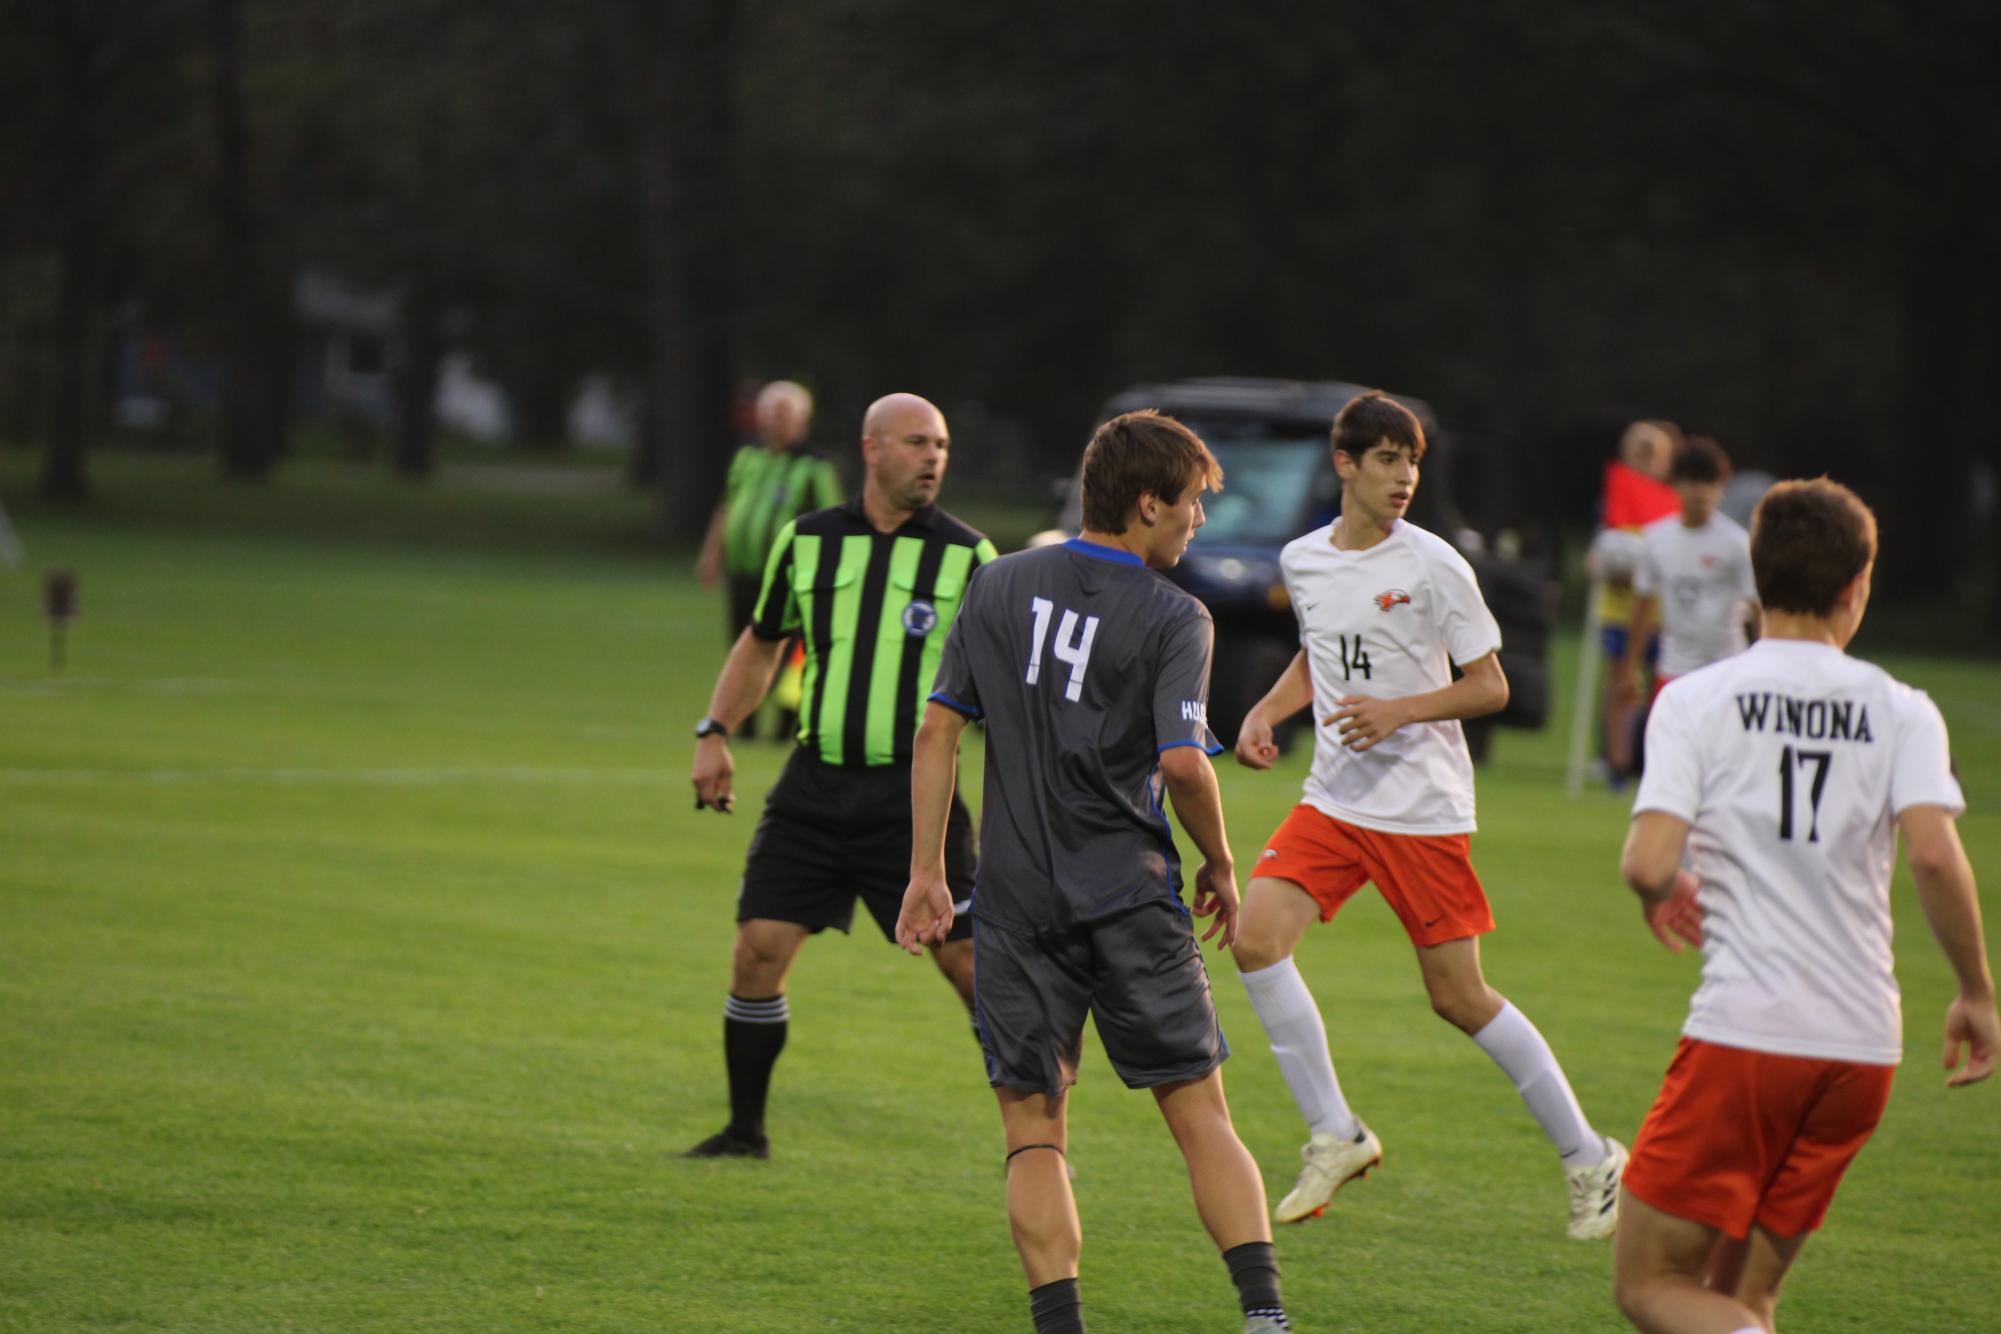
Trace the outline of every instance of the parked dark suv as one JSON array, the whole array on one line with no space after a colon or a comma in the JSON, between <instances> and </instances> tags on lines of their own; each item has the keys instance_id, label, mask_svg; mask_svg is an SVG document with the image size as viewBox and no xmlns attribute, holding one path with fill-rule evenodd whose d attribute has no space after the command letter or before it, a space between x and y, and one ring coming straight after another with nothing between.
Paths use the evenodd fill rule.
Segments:
<instances>
[{"instance_id":1,"label":"parked dark suv","mask_svg":"<svg viewBox=\"0 0 2001 1334\"><path fill-rule=\"evenodd\" d=\"M1217 649L1210 703L1212 728L1226 744L1233 743L1243 717L1287 666L1298 647L1296 623L1279 574L1278 556L1286 542L1334 518L1341 486L1331 461L1329 433L1333 417L1365 388L1341 382L1304 382L1250 378L1204 378L1133 386L1107 402L1100 419L1146 407L1172 415L1200 433L1226 471L1225 491L1205 499L1207 521L1170 577L1204 601L1216 619ZM1488 437L1447 431L1427 404L1398 395L1423 423L1429 445L1408 519L1451 541L1469 560L1503 633L1502 664L1510 685L1510 703L1502 713L1466 725L1475 758L1484 755L1493 724L1539 729L1547 719L1550 687L1546 658L1557 598L1558 552L1554 527L1544 510L1547 490L1534 482L1538 460ZM1080 504L1075 487L1058 523L1066 535L1079 528Z\"/></svg>"}]
</instances>

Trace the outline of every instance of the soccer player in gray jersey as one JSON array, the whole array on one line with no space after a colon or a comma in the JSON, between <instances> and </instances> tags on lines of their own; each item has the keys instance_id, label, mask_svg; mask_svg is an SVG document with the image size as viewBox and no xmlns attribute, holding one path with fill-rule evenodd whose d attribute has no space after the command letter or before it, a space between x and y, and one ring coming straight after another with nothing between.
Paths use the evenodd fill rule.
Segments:
<instances>
[{"instance_id":1,"label":"soccer player in gray jersey","mask_svg":"<svg viewBox=\"0 0 2001 1334\"><path fill-rule=\"evenodd\" d=\"M1077 1280L1082 1235L1065 1167L1067 1089L1076 1079L1085 1015L1092 1014L1110 1062L1129 1086L1151 1090L1187 1163L1198 1211L1236 1283L1247 1330L1287 1330L1260 1173L1231 1124L1219 1068L1226 1054L1162 802L1164 791L1205 862L1196 872L1192 915L1216 918L1202 938L1233 942L1240 900L1210 755L1220 750L1205 722L1213 630L1207 609L1154 572L1176 565L1203 519L1202 495L1221 484L1221 469L1195 433L1151 411L1126 414L1101 425L1085 451L1082 473L1084 533L1071 542L1003 557L976 570L947 641L913 753L911 875L896 934L913 954L944 939L955 917L943 851L961 733L970 720L985 720L987 737L979 877L973 899L976 1022L1003 1119L1007 1152L1007 1208L1038 1334L1083 1330Z\"/></svg>"}]
</instances>

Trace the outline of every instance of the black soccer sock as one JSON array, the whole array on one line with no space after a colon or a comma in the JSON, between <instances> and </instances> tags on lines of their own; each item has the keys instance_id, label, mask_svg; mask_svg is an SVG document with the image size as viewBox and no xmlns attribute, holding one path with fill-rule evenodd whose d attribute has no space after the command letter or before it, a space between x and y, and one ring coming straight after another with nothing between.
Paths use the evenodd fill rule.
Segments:
<instances>
[{"instance_id":1,"label":"black soccer sock","mask_svg":"<svg viewBox=\"0 0 2001 1334\"><path fill-rule=\"evenodd\" d=\"M1246 1317L1263 1316L1274 1320L1283 1328L1290 1328L1284 1311L1279 1275L1271 1242L1251 1242L1239 1245L1223 1253L1223 1258L1239 1291L1241 1308Z\"/></svg>"},{"instance_id":2,"label":"black soccer sock","mask_svg":"<svg viewBox=\"0 0 2001 1334\"><path fill-rule=\"evenodd\" d=\"M772 1069L786 1042L788 1019L787 1001L784 995L763 999L746 999L730 994L725 1007L724 1043L731 1104L730 1129L744 1138L755 1140L764 1136L764 1117Z\"/></svg>"},{"instance_id":3,"label":"black soccer sock","mask_svg":"<svg viewBox=\"0 0 2001 1334\"><path fill-rule=\"evenodd\" d=\"M1085 1334L1077 1278L1067 1278L1031 1289L1029 1295L1036 1334Z\"/></svg>"}]
</instances>

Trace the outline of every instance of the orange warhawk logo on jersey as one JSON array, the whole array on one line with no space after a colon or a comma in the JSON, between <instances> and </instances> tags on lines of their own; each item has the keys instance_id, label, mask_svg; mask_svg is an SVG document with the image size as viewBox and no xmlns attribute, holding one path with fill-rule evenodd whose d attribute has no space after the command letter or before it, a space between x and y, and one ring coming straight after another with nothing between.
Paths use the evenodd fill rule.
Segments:
<instances>
[{"instance_id":1,"label":"orange warhawk logo on jersey","mask_svg":"<svg viewBox=\"0 0 2001 1334\"><path fill-rule=\"evenodd\" d=\"M1380 612L1389 613L1397 604L1409 604L1411 599L1408 593L1400 589L1390 589L1376 595L1373 600Z\"/></svg>"}]
</instances>

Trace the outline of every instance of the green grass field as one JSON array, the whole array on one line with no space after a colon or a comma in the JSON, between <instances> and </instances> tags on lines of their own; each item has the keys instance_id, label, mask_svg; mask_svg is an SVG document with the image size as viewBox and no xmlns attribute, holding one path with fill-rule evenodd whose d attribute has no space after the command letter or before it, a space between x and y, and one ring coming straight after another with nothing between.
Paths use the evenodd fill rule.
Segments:
<instances>
[{"instance_id":1,"label":"green grass field","mask_svg":"<svg viewBox=\"0 0 2001 1334\"><path fill-rule=\"evenodd\" d=\"M643 502L607 495L550 503L441 487L417 494L327 467L262 490L223 491L183 462L106 463L103 508L72 517L28 503L18 456L0 474L34 567L74 566L84 593L64 675L51 675L33 571L0 572L0 1321L7 1329L999 1331L1026 1327L1026 1303L1002 1208L998 1123L963 1016L931 969L862 930L810 944L792 980L793 1030L773 1091L773 1161L690 1163L675 1155L724 1120L720 1017L740 858L781 748L739 745L741 812L731 819L691 810L688 737L722 656L719 598L688 579L686 557L645 554ZM1387 1163L1321 1220L1278 1237L1288 1298L1299 1329L1568 1331L1617 1328L1606 1247L1567 1242L1558 1165L1501 1073L1428 1011L1406 943L1381 901L1366 895L1302 948L1352 1100L1387 1142ZM1545 1030L1601 1128L1629 1138L1658 1086L1697 967L1656 947L1615 873L1625 805L1607 794L1563 798L1560 734L1503 733L1482 776L1477 860L1502 924L1485 949L1490 977ZM2001 1083L1947 1094L1933 1066L1949 981L1903 879L1897 901L1910 1056L1884 1124L1791 1281L1787 1323L1798 1330L1985 1330L2001 1321ZM1148 1097L1125 1090L1094 1051L1072 1104L1087 1309L1095 1331L1234 1330L1234 1294L1194 1215L1177 1157ZM2001 665L1885 657L1944 708L1973 812L1961 825L1977 867L2001 873ZM1301 1129L1226 958L1213 958L1234 1114L1275 1193L1290 1184ZM1271 773L1221 771L1240 865L1295 799L1304 756Z\"/></svg>"}]
</instances>

